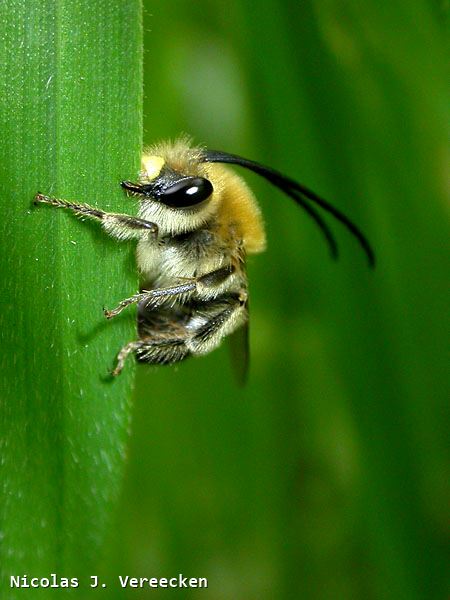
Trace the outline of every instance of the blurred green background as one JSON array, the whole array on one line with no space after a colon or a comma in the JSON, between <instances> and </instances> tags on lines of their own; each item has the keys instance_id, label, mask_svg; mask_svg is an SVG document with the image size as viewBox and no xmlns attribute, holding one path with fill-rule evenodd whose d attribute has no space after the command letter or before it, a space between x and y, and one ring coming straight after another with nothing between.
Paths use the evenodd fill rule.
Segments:
<instances>
[{"instance_id":1,"label":"blurred green background","mask_svg":"<svg viewBox=\"0 0 450 600\"><path fill-rule=\"evenodd\" d=\"M258 195L268 228L268 251L249 260L251 303L251 362L249 384L242 390L234 384L226 346L208 356L173 368L139 367L127 477L105 568L109 575L160 576L184 575L208 577L209 589L173 592L184 598L238 599L404 599L445 598L448 496L444 443L448 427L444 417L448 391L448 302L445 291L449 262L446 192L447 54L444 4L418 0L393 2L321 0L252 2L248 0L206 1L171 0L161 3L145 1L145 143L186 133L207 146L241 154L282 170L332 201L363 228L377 251L377 271L370 272L357 244L338 224L331 223L339 239L341 260L333 264L318 230L304 213L266 183L243 173ZM108 589L110 597L139 599L149 596L150 591ZM170 590L151 590L152 598L168 597Z\"/></svg>"},{"instance_id":2,"label":"blurred green background","mask_svg":"<svg viewBox=\"0 0 450 600\"><path fill-rule=\"evenodd\" d=\"M131 360L120 380L107 384L103 378L124 333L133 327L133 311L115 325L102 322L101 309L136 286L132 244L121 246L71 216L29 207L37 189L118 211L130 206L116 182L135 173L139 157L141 95L139 1L9 0L1 5L6 25L0 41L5 60L0 108L4 137L1 171L3 185L2 348L0 419L0 559L1 599L22 594L7 587L9 574L76 576L99 575L109 587L89 593L84 583L72 596L123 600L172 597L214 600L442 600L448 597L448 412L449 268L448 169L448 4L438 1L270 0L257 4L248 0L144 0L145 83L144 138L146 145L185 132L206 146L246 156L285 172L330 200L360 226L375 247L378 264L373 273L355 240L338 223L328 220L338 238L342 258L334 264L317 227L294 203L264 181L240 171L257 193L267 224L268 252L248 259L251 300L251 366L247 387L236 386L226 344L210 355L172 367L138 366L126 476L104 555L98 552L120 485L129 409L127 387L134 373ZM208 590L120 589L117 576L170 577L207 577ZM52 592L43 588L27 596L46 600Z\"/></svg>"}]
</instances>

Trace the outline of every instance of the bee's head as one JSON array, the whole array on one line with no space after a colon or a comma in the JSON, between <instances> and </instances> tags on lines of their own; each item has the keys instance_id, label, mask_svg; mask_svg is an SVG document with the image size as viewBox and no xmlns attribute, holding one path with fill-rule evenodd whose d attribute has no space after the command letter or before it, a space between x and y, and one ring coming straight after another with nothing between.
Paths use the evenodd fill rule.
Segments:
<instances>
[{"instance_id":1,"label":"bee's head","mask_svg":"<svg viewBox=\"0 0 450 600\"><path fill-rule=\"evenodd\" d=\"M139 216L147 220L155 222L163 233L175 234L195 229L200 225L208 220L214 211L212 199L215 191L214 186L208 178L205 166L193 158L184 164L166 160L163 156L145 155L143 159L143 169L138 182L123 181L121 185L127 192L139 198L140 202Z\"/></svg>"},{"instance_id":2,"label":"bee's head","mask_svg":"<svg viewBox=\"0 0 450 600\"><path fill-rule=\"evenodd\" d=\"M143 170L138 183L122 182L122 186L130 193L140 198L139 216L157 224L163 235L183 233L195 230L214 218L224 198L230 198L230 206L238 206L250 193L241 179L231 178L223 165L237 165L247 169L261 176L296 202L311 217L322 232L329 246L332 257L337 259L338 249L334 236L318 211L317 207L328 213L344 226L356 239L365 253L371 268L375 266L375 255L368 240L359 228L343 213L310 189L276 170L240 156L224 152L192 147L189 137L183 136L173 143L167 142L156 145L143 157Z\"/></svg>"},{"instance_id":3,"label":"bee's head","mask_svg":"<svg viewBox=\"0 0 450 600\"><path fill-rule=\"evenodd\" d=\"M148 175L148 171L145 171L144 182L140 183L133 183L126 180L121 183L122 187L133 194L140 196L142 200L147 198L171 208L180 210L193 209L209 199L214 191L213 187L210 181L204 177L186 175L176 171L167 165L163 164L159 173L154 178L150 179ZM147 157L148 161L156 161L162 157Z\"/></svg>"}]
</instances>

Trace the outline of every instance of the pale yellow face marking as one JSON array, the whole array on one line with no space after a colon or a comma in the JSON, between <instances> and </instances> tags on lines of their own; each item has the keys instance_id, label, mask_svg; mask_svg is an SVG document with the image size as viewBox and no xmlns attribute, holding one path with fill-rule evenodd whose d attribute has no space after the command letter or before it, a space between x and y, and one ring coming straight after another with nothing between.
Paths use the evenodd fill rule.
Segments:
<instances>
[{"instance_id":1,"label":"pale yellow face marking","mask_svg":"<svg viewBox=\"0 0 450 600\"><path fill-rule=\"evenodd\" d=\"M143 172L143 176L150 181L154 180L159 174L165 163L165 159L159 156L154 156L144 155L142 160Z\"/></svg>"}]
</instances>

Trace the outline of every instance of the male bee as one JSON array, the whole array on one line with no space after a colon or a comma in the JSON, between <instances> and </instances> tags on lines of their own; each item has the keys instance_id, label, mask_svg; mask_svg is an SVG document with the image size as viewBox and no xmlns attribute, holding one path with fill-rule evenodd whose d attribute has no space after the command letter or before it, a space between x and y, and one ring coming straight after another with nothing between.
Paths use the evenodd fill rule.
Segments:
<instances>
[{"instance_id":1,"label":"male bee","mask_svg":"<svg viewBox=\"0 0 450 600\"><path fill-rule=\"evenodd\" d=\"M119 240L137 240L137 263L142 279L141 291L123 300L113 310L104 310L105 318L110 319L132 304L138 304L138 340L127 343L118 353L116 366L112 372L115 377L120 373L129 354L134 353L139 361L154 364L174 364L189 357L208 353L217 347L225 337L239 331L245 344L248 319L248 286L245 266L247 254L259 253L265 249L266 241L262 216L255 198L242 178L226 167L224 163L239 165L260 175L289 196L309 214L323 233L333 257L337 257L337 247L334 237L314 205L318 206L332 215L355 237L366 254L370 265L374 266L374 254L365 236L345 215L307 188L277 171L236 155L192 146L186 137L172 143L161 143L151 148L143 156L141 173L137 182L123 181L120 186L139 200L138 216L105 212L87 205L36 194L35 202L68 209L79 216L99 221L107 233Z\"/></svg>"}]
</instances>

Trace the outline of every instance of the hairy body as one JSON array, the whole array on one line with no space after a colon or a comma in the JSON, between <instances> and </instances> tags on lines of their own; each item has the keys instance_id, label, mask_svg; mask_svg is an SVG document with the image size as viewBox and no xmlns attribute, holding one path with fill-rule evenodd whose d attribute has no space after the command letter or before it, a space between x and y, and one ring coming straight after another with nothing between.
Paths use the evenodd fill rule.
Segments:
<instances>
[{"instance_id":1,"label":"hairy body","mask_svg":"<svg viewBox=\"0 0 450 600\"><path fill-rule=\"evenodd\" d=\"M192 148L184 138L173 144L156 145L143 155L141 176L137 185L124 182L123 186L140 199L137 216L107 213L90 206L47 197L39 194L35 201L70 209L79 215L100 221L107 233L120 240L137 240L137 264L141 274L142 286L139 292L120 302L116 308L105 312L107 318L114 317L131 304L138 303L138 327L139 339L126 344L119 353L114 375L119 374L128 355L134 352L139 360L150 363L167 364L178 362L190 356L208 353L219 345L223 338L246 324L248 317L248 290L245 263L247 254L261 252L265 247L265 234L260 210L252 193L242 179L227 168L218 164L208 164L201 161L201 149ZM195 182L197 177L208 181L212 187L212 193L205 199L186 207L170 206L152 197L138 195L145 186L154 188L186 180Z\"/></svg>"}]
</instances>

